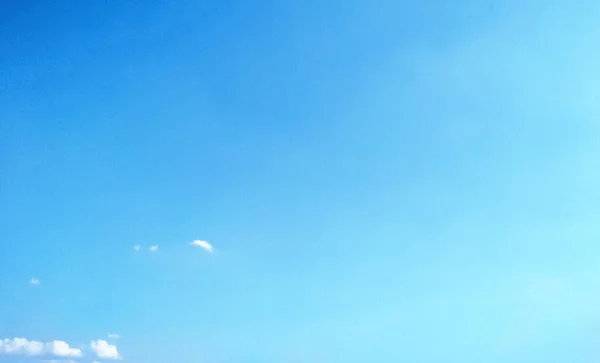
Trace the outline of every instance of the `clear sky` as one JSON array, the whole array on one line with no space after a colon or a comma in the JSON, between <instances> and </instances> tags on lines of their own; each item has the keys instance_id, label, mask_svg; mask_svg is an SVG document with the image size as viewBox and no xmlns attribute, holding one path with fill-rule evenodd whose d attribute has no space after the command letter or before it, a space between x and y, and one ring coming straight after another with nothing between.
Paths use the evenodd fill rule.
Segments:
<instances>
[{"instance_id":1,"label":"clear sky","mask_svg":"<svg viewBox=\"0 0 600 363\"><path fill-rule=\"evenodd\" d=\"M194 1L6 1L0 3L0 363L25 363L59 359L87 363L119 358L128 363L439 363L531 363L598 362L600 344L600 4L597 0L409 1L392 0Z\"/></svg>"}]
</instances>

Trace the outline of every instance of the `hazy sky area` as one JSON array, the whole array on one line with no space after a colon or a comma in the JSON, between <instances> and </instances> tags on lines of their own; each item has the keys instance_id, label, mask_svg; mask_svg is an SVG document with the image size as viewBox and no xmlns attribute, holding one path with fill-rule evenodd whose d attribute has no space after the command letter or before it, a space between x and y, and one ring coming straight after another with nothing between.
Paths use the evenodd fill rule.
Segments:
<instances>
[{"instance_id":1,"label":"hazy sky area","mask_svg":"<svg viewBox=\"0 0 600 363\"><path fill-rule=\"evenodd\" d=\"M0 2L0 363L74 362L175 363L598 363L600 354L600 2L596 0L477 0L77 1L4 1Z\"/></svg>"}]
</instances>

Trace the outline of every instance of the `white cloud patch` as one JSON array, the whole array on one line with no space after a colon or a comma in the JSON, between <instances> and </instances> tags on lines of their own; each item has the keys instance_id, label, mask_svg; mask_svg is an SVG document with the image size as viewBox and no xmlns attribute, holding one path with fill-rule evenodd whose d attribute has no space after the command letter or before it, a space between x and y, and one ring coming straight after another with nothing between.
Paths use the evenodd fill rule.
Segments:
<instances>
[{"instance_id":1,"label":"white cloud patch","mask_svg":"<svg viewBox=\"0 0 600 363\"><path fill-rule=\"evenodd\" d=\"M137 252L139 252L141 248L141 245L137 244L138 245L134 245L133 249Z\"/></svg>"},{"instance_id":2,"label":"white cloud patch","mask_svg":"<svg viewBox=\"0 0 600 363\"><path fill-rule=\"evenodd\" d=\"M212 253L213 251L213 247L209 242L202 240L194 240L194 241L190 243L193 247L194 246L202 248L207 251Z\"/></svg>"},{"instance_id":3,"label":"white cloud patch","mask_svg":"<svg viewBox=\"0 0 600 363\"><path fill-rule=\"evenodd\" d=\"M107 342L106 340L99 339L90 342L90 347L95 353L99 358L110 359L116 359L114 360L121 359L120 353L119 354L116 346Z\"/></svg>"},{"instance_id":4,"label":"white cloud patch","mask_svg":"<svg viewBox=\"0 0 600 363\"><path fill-rule=\"evenodd\" d=\"M28 282L30 282L28 283L34 285L38 285L40 284L40 280L35 278L31 278Z\"/></svg>"},{"instance_id":5,"label":"white cloud patch","mask_svg":"<svg viewBox=\"0 0 600 363\"><path fill-rule=\"evenodd\" d=\"M102 363L99 361L95 360L91 363Z\"/></svg>"},{"instance_id":6,"label":"white cloud patch","mask_svg":"<svg viewBox=\"0 0 600 363\"><path fill-rule=\"evenodd\" d=\"M30 341L24 338L16 338L10 339L7 338L0 340L0 354L30 355L40 355L44 353L44 343L36 341Z\"/></svg>"},{"instance_id":7,"label":"white cloud patch","mask_svg":"<svg viewBox=\"0 0 600 363\"><path fill-rule=\"evenodd\" d=\"M1 340L0 341L0 354L13 355L40 356L45 355L57 357L81 357L82 353L81 349L71 348L67 342L56 340L46 343L25 339L27 338L16 338L10 339L6 338Z\"/></svg>"},{"instance_id":8,"label":"white cloud patch","mask_svg":"<svg viewBox=\"0 0 600 363\"><path fill-rule=\"evenodd\" d=\"M71 348L66 342L55 340L49 343L46 343L46 346L51 355L62 357L78 357L82 356L81 350L76 348Z\"/></svg>"},{"instance_id":9,"label":"white cloud patch","mask_svg":"<svg viewBox=\"0 0 600 363\"><path fill-rule=\"evenodd\" d=\"M109 337L107 338L114 339L119 339L121 336L118 334L113 333L109 333L107 336Z\"/></svg>"},{"instance_id":10,"label":"white cloud patch","mask_svg":"<svg viewBox=\"0 0 600 363\"><path fill-rule=\"evenodd\" d=\"M150 252L157 252L159 247L157 246L159 245L154 245L149 248Z\"/></svg>"}]
</instances>

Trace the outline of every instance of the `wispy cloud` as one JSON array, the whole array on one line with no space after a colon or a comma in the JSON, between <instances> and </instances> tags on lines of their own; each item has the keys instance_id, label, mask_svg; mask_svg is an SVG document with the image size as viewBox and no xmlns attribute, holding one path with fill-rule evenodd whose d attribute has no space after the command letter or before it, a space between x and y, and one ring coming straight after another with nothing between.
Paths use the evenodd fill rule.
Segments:
<instances>
[{"instance_id":1,"label":"wispy cloud","mask_svg":"<svg viewBox=\"0 0 600 363\"><path fill-rule=\"evenodd\" d=\"M36 356L45 355L57 357L81 357L82 353L81 349L71 348L68 343L58 340L45 343L24 338L14 338L10 339L7 338L0 340L0 354L13 355L17 355Z\"/></svg>"},{"instance_id":2,"label":"wispy cloud","mask_svg":"<svg viewBox=\"0 0 600 363\"><path fill-rule=\"evenodd\" d=\"M202 248L207 251L212 253L213 251L213 247L209 242L202 240L194 240L194 241L190 243L193 247L194 246Z\"/></svg>"},{"instance_id":3,"label":"wispy cloud","mask_svg":"<svg viewBox=\"0 0 600 363\"><path fill-rule=\"evenodd\" d=\"M154 245L149 248L150 252L157 252L159 247L158 245Z\"/></svg>"},{"instance_id":4,"label":"wispy cloud","mask_svg":"<svg viewBox=\"0 0 600 363\"><path fill-rule=\"evenodd\" d=\"M34 285L38 285L40 284L40 280L39 280L35 278L31 278L28 282L30 282L28 283Z\"/></svg>"},{"instance_id":5,"label":"wispy cloud","mask_svg":"<svg viewBox=\"0 0 600 363\"><path fill-rule=\"evenodd\" d=\"M138 245L134 245L133 249L137 252L139 252L141 248L141 245L137 244Z\"/></svg>"},{"instance_id":6,"label":"wispy cloud","mask_svg":"<svg viewBox=\"0 0 600 363\"><path fill-rule=\"evenodd\" d=\"M113 333L109 333L107 336L109 337L107 338L114 339L119 339L121 336L118 334Z\"/></svg>"},{"instance_id":7,"label":"wispy cloud","mask_svg":"<svg viewBox=\"0 0 600 363\"><path fill-rule=\"evenodd\" d=\"M106 340L99 339L94 341L91 341L90 346L91 350L96 354L98 358L111 359L117 360L122 358L119 353L116 346L107 342Z\"/></svg>"}]
</instances>

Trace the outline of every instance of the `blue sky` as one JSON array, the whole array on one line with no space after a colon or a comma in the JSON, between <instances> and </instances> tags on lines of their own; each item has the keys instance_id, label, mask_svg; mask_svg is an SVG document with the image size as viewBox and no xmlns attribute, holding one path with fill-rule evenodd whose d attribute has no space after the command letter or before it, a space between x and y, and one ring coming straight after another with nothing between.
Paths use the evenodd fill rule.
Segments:
<instances>
[{"instance_id":1,"label":"blue sky","mask_svg":"<svg viewBox=\"0 0 600 363\"><path fill-rule=\"evenodd\" d=\"M386 1L158 1L86 2L65 0L50 2L4 1L0 6L0 338L0 363L23 363L57 359L85 363L118 357L130 363L205 363L304 362L318 363L477 362L597 362L600 333L600 188L600 49L600 4L594 1ZM190 244L194 240L210 241L214 252Z\"/></svg>"}]
</instances>

